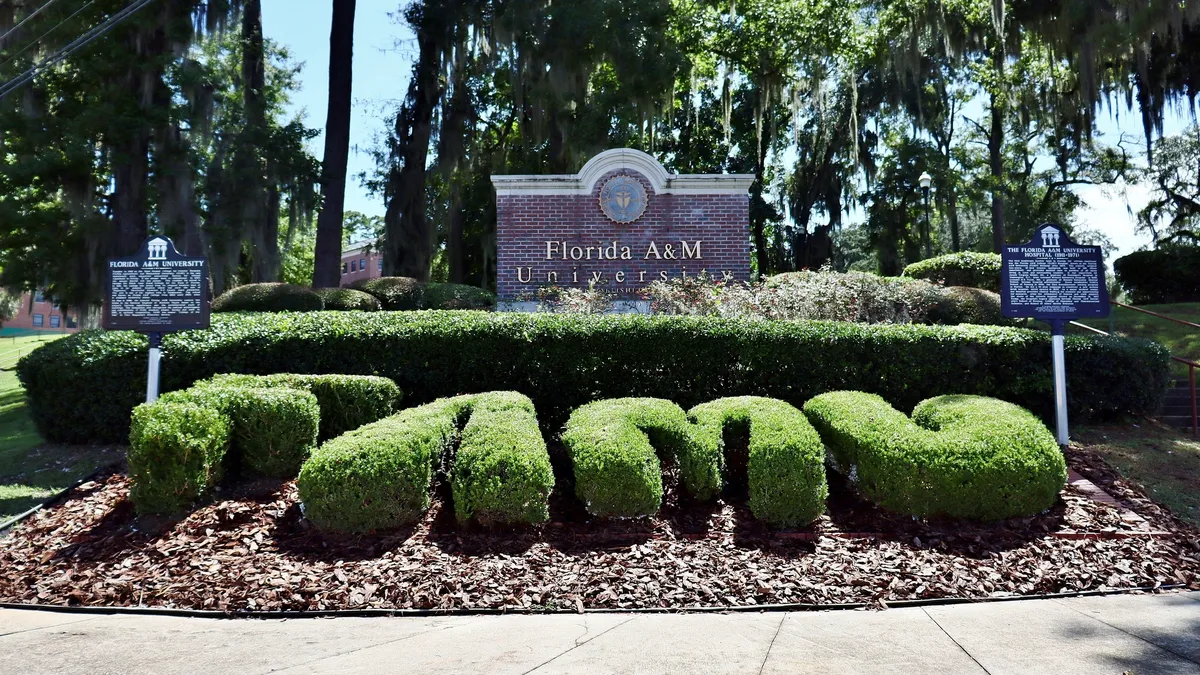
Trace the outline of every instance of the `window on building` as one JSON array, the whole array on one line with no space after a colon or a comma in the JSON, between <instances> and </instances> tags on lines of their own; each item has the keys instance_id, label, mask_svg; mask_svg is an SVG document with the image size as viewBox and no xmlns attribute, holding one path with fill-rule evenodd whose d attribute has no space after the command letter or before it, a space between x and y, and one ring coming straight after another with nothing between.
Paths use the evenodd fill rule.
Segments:
<instances>
[{"instance_id":1,"label":"window on building","mask_svg":"<svg viewBox=\"0 0 1200 675\"><path fill-rule=\"evenodd\" d=\"M40 290L34 292L34 302L40 303L45 301L44 293Z\"/></svg>"},{"instance_id":2,"label":"window on building","mask_svg":"<svg viewBox=\"0 0 1200 675\"><path fill-rule=\"evenodd\" d=\"M367 262L365 258L361 258L359 264L360 269L364 271L367 270Z\"/></svg>"},{"instance_id":3,"label":"window on building","mask_svg":"<svg viewBox=\"0 0 1200 675\"><path fill-rule=\"evenodd\" d=\"M343 262L341 270L343 275L345 275L348 271L348 264Z\"/></svg>"},{"instance_id":4,"label":"window on building","mask_svg":"<svg viewBox=\"0 0 1200 675\"><path fill-rule=\"evenodd\" d=\"M350 266L350 272L353 272L352 273L357 271L357 261L351 261Z\"/></svg>"},{"instance_id":5,"label":"window on building","mask_svg":"<svg viewBox=\"0 0 1200 675\"><path fill-rule=\"evenodd\" d=\"M382 272L383 268L383 263L381 258L377 262L377 267L378 271Z\"/></svg>"},{"instance_id":6,"label":"window on building","mask_svg":"<svg viewBox=\"0 0 1200 675\"><path fill-rule=\"evenodd\" d=\"M77 322L75 318L69 316L67 319L67 328L75 328L78 326Z\"/></svg>"},{"instance_id":7,"label":"window on building","mask_svg":"<svg viewBox=\"0 0 1200 675\"><path fill-rule=\"evenodd\" d=\"M50 315L50 327L55 328L59 328L61 325L61 316L57 315Z\"/></svg>"},{"instance_id":8,"label":"window on building","mask_svg":"<svg viewBox=\"0 0 1200 675\"><path fill-rule=\"evenodd\" d=\"M33 327L42 327L44 324L44 315L39 313L33 315Z\"/></svg>"}]
</instances>

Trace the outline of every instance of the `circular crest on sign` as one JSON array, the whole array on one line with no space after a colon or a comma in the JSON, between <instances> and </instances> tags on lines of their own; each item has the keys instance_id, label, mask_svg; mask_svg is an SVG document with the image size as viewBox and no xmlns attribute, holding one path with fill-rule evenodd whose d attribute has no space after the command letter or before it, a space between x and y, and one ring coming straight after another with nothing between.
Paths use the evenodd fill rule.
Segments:
<instances>
[{"instance_id":1,"label":"circular crest on sign","mask_svg":"<svg viewBox=\"0 0 1200 675\"><path fill-rule=\"evenodd\" d=\"M617 175L608 180L601 189L599 199L601 209L608 218L617 223L631 223L642 216L648 204L648 195L641 183L636 179L628 175Z\"/></svg>"}]
</instances>

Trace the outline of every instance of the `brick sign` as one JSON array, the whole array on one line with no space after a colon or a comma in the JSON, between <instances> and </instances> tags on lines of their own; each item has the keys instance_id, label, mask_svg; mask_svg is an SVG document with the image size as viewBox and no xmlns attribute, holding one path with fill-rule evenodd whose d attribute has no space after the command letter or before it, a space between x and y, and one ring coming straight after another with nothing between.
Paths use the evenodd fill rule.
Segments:
<instances>
[{"instance_id":1,"label":"brick sign","mask_svg":"<svg viewBox=\"0 0 1200 675\"><path fill-rule=\"evenodd\" d=\"M637 150L617 149L598 154L575 175L500 175L491 177L497 193L497 288L500 298L515 299L547 286L584 288L593 283L626 298L634 297L650 282L706 273L717 279L747 281L750 274L749 199L750 175L670 175L653 157Z\"/></svg>"}]
</instances>

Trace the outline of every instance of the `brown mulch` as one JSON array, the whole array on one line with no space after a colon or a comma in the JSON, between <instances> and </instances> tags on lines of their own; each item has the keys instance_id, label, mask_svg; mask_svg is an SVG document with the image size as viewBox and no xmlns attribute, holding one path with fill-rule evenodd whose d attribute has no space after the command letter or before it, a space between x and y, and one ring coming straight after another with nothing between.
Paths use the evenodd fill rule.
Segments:
<instances>
[{"instance_id":1,"label":"brown mulch","mask_svg":"<svg viewBox=\"0 0 1200 675\"><path fill-rule=\"evenodd\" d=\"M487 532L455 525L444 484L425 520L413 528L356 537L322 535L303 520L294 482L240 485L174 523L137 518L128 499L128 478L116 472L78 487L60 505L34 516L0 541L0 602L164 607L223 610L441 609L462 608L555 609L724 606L787 603L887 605L891 601L950 597L975 598L1171 585L1200 588L1200 536L1115 473L1096 455L1074 450L1068 455L1072 467L1117 497L1125 508L1099 503L1069 485L1049 513L987 527L955 522L928 523L887 514L859 500L832 475L829 511L810 530L773 533L755 522L736 494L714 505L689 504L672 493L656 518L616 522L590 520L563 485L554 493L551 523L518 531ZM1068 539L1061 534L1099 533L1100 539Z\"/></svg>"}]
</instances>

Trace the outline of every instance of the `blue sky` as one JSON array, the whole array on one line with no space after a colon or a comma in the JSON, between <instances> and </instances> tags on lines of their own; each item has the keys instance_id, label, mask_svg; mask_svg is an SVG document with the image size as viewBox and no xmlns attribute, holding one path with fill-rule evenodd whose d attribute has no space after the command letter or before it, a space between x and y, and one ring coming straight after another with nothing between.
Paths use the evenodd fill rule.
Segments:
<instances>
[{"instance_id":1,"label":"blue sky","mask_svg":"<svg viewBox=\"0 0 1200 675\"><path fill-rule=\"evenodd\" d=\"M369 195L356 176L375 168L369 152L384 129L387 114L395 111L405 93L416 49L413 38L398 15L401 0L358 0L355 19L354 99L346 209L381 216L385 212L382 198ZM287 48L295 61L305 64L300 76L301 90L293 94L292 108L305 116L308 126L322 130L325 124L331 8L329 0L263 0L264 34ZM1150 243L1149 236L1135 233L1133 215L1148 201L1149 191L1143 186L1134 185L1115 188L1084 187L1077 190L1087 205L1078 215L1084 226L1104 233L1115 245L1109 256L1126 254ZM1128 112L1121 103L1115 110L1100 113L1099 128L1104 140L1114 143L1123 131L1141 143L1141 123L1136 112ZM1191 120L1185 111L1171 111L1166 121L1165 134L1178 134ZM313 151L319 159L323 152L323 136L312 140Z\"/></svg>"}]
</instances>

